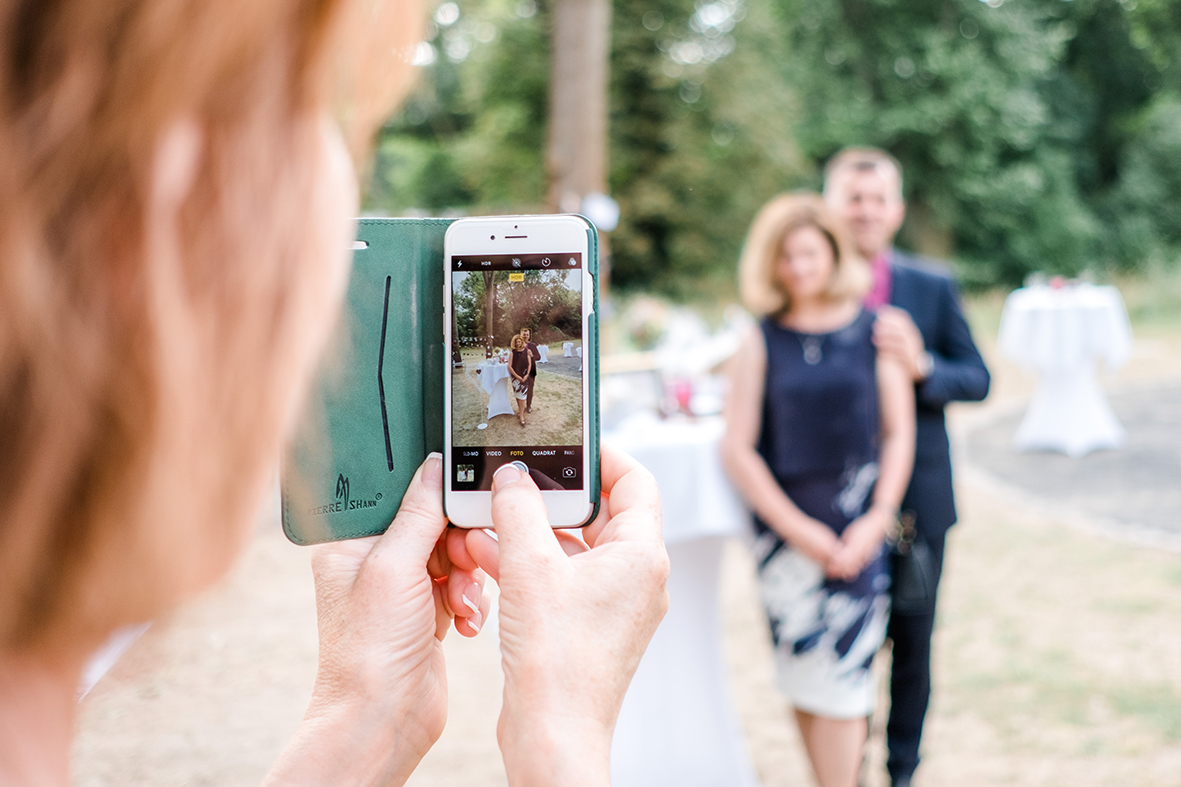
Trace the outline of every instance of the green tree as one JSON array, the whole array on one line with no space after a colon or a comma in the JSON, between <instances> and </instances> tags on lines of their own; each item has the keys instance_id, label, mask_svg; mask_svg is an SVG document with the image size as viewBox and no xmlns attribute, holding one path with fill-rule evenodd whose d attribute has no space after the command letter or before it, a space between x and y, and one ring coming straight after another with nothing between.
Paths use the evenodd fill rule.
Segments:
<instances>
[{"instance_id":1,"label":"green tree","mask_svg":"<svg viewBox=\"0 0 1181 787\"><path fill-rule=\"evenodd\" d=\"M507 347L512 337L524 329L530 329L536 342L549 342L581 337L582 320L580 294L567 283L567 270L529 270L516 274L523 279L514 282L512 271L492 271L468 274L463 277L453 296L456 334L462 344L487 343L497 347Z\"/></svg>"},{"instance_id":2,"label":"green tree","mask_svg":"<svg viewBox=\"0 0 1181 787\"><path fill-rule=\"evenodd\" d=\"M547 16L543 7L531 0L463 0L440 5L415 56L422 69L419 86L381 132L366 207L370 211L400 214L408 211L489 213L506 212L536 212L543 209L545 184L544 151L547 110L548 68Z\"/></svg>"},{"instance_id":3,"label":"green tree","mask_svg":"<svg viewBox=\"0 0 1181 787\"><path fill-rule=\"evenodd\" d=\"M777 66L783 47L763 4L746 4L733 0L694 4L680 0L615 0L613 23L611 144L611 187L622 208L620 227L612 236L614 258L613 281L623 287L658 289L672 294L715 293L733 288L734 268L748 225L760 205L776 193L804 183L800 160L790 135L791 97Z\"/></svg>"},{"instance_id":4,"label":"green tree","mask_svg":"<svg viewBox=\"0 0 1181 787\"><path fill-rule=\"evenodd\" d=\"M903 162L910 216L899 242L922 252L957 257L968 283L1016 283L1031 269L1075 273L1084 268L1136 264L1148 245L1161 243L1159 220L1142 214L1147 195L1181 197L1169 177L1147 178L1146 156L1163 166L1173 146L1160 122L1145 118L1167 78L1177 80L1181 14L1173 2L1146 0L1143 5L1115 0L992 0L909 0L906 4L878 0L779 0L777 7L790 47L783 68L799 92L802 111L793 130L806 154L818 163L847 144L872 144L889 150Z\"/></svg>"},{"instance_id":5,"label":"green tree","mask_svg":"<svg viewBox=\"0 0 1181 787\"><path fill-rule=\"evenodd\" d=\"M820 167L838 148L867 143L888 149L903 161L909 210L900 245L955 260L968 284L1016 283L1032 269L1072 274L1084 268L1135 267L1149 260L1172 261L1181 256L1181 150L1181 2L1166 0L777 0L770 4L736 0L613 0L609 188L622 207L620 226L611 235L616 286L685 295L732 291L733 269L749 222L761 203L783 189L820 186ZM425 64L419 88L383 132L365 207L377 212L531 212L544 210L549 47L547 5L542 0L458 0L440 5L416 59Z\"/></svg>"},{"instance_id":6,"label":"green tree","mask_svg":"<svg viewBox=\"0 0 1181 787\"><path fill-rule=\"evenodd\" d=\"M609 182L622 210L620 226L611 236L614 283L625 288L651 288L679 294L715 288L719 280L732 289L733 268L749 221L760 204L776 192L804 182L797 150L789 135L787 90L776 64L781 43L760 3L748 8L737 0L693 4L693 0L614 0L613 23ZM548 16L545 3L466 0L455 5L456 17L435 15L420 61L427 62L419 88L382 133L366 208L371 211L529 212L543 210L546 181L544 158L548 81Z\"/></svg>"}]
</instances>

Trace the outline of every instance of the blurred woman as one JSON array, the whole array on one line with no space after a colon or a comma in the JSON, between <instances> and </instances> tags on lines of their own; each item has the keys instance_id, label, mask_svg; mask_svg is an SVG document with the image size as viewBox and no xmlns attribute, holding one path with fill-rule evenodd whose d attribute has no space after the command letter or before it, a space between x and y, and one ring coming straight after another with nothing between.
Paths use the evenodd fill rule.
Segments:
<instances>
[{"instance_id":1,"label":"blurred woman","mask_svg":"<svg viewBox=\"0 0 1181 787\"><path fill-rule=\"evenodd\" d=\"M532 401L537 381L538 365L541 361L542 356L537 344L531 341L531 329L523 328L520 333L531 356L533 365L527 380L528 386L526 405L526 413L532 413Z\"/></svg>"},{"instance_id":2,"label":"blurred woman","mask_svg":"<svg viewBox=\"0 0 1181 787\"><path fill-rule=\"evenodd\" d=\"M512 388L517 405L518 420L522 428L526 426L526 404L530 391L530 376L534 368L534 361L525 339L520 333L510 339L511 358L508 366L511 376Z\"/></svg>"},{"instance_id":3,"label":"blurred woman","mask_svg":"<svg viewBox=\"0 0 1181 787\"><path fill-rule=\"evenodd\" d=\"M872 340L873 315L861 309L861 298L869 286L868 272L818 194L793 194L776 197L758 213L748 236L740 265L740 287L746 307L762 318L733 360L722 452L726 471L756 514L760 590L775 647L778 686L792 703L803 740L821 787L854 787L876 693L869 668L884 639L889 606L884 537L894 522L910 476L914 447L913 388L901 365L876 354Z\"/></svg>"},{"instance_id":4,"label":"blurred woman","mask_svg":"<svg viewBox=\"0 0 1181 787\"><path fill-rule=\"evenodd\" d=\"M120 625L151 619L221 577L244 545L343 295L358 195L353 162L409 83L408 57L421 37L422 12L414 0L0 0L0 27L7 43L0 65L0 784L66 785L79 677L90 654ZM604 515L585 532L590 546L612 543L624 562L553 536L534 483L511 468L496 475L493 508L499 543L482 531L444 535L441 456L427 458L386 535L321 547L313 553L321 642L320 665L307 715L272 776L275 784L402 783L442 731L448 701L440 641L450 627L475 636L489 610L483 570L501 578L506 693L499 735L510 780L577 776L605 785L611 728L628 680L666 604L657 496L650 476L628 459L603 453ZM585 684L569 681L566 668L576 662Z\"/></svg>"}]
</instances>

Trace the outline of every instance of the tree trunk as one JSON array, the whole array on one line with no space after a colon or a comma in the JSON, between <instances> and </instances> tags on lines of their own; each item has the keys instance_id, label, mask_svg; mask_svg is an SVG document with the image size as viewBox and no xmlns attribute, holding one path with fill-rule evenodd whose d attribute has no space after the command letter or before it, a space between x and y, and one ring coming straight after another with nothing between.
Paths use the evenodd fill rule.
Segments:
<instances>
[{"instance_id":1,"label":"tree trunk","mask_svg":"<svg viewBox=\"0 0 1181 787\"><path fill-rule=\"evenodd\" d=\"M486 357L491 357L494 344L495 316L494 310L495 306L495 289L494 272L484 270L483 274L485 287L485 298L486 344Z\"/></svg>"},{"instance_id":2,"label":"tree trunk","mask_svg":"<svg viewBox=\"0 0 1181 787\"><path fill-rule=\"evenodd\" d=\"M608 88L611 8L610 0L554 0L552 7L551 72L547 162L548 180L547 204L552 212L580 212L582 200L589 192L607 193ZM606 238L601 238L601 262L600 281L605 286L607 274L605 266L609 256Z\"/></svg>"},{"instance_id":3,"label":"tree trunk","mask_svg":"<svg viewBox=\"0 0 1181 787\"><path fill-rule=\"evenodd\" d=\"M551 211L578 212L583 196L592 192L606 193L608 57L611 7L609 0L554 0L552 14L550 102L547 163L549 182L547 201Z\"/></svg>"}]
</instances>

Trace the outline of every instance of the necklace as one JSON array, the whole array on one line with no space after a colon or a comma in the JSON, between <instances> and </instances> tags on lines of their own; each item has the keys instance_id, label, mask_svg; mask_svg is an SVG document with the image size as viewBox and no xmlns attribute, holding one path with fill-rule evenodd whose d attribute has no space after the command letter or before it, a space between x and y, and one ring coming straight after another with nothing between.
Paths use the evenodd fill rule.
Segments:
<instances>
[{"instance_id":1,"label":"necklace","mask_svg":"<svg viewBox=\"0 0 1181 787\"><path fill-rule=\"evenodd\" d=\"M821 336L808 335L800 337L800 341L803 351L803 357L805 362L810 365L817 365L822 359L823 355L822 351L823 337Z\"/></svg>"}]
</instances>

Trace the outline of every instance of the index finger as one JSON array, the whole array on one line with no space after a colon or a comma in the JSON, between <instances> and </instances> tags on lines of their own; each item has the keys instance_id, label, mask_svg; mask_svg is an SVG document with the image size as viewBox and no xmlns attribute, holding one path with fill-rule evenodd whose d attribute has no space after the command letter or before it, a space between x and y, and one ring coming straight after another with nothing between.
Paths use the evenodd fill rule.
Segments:
<instances>
[{"instance_id":1,"label":"index finger","mask_svg":"<svg viewBox=\"0 0 1181 787\"><path fill-rule=\"evenodd\" d=\"M583 530L585 541L592 546L614 540L639 540L663 543L661 530L662 512L659 490L653 475L635 459L605 444L601 453L601 474L604 499L597 519Z\"/></svg>"}]
</instances>

